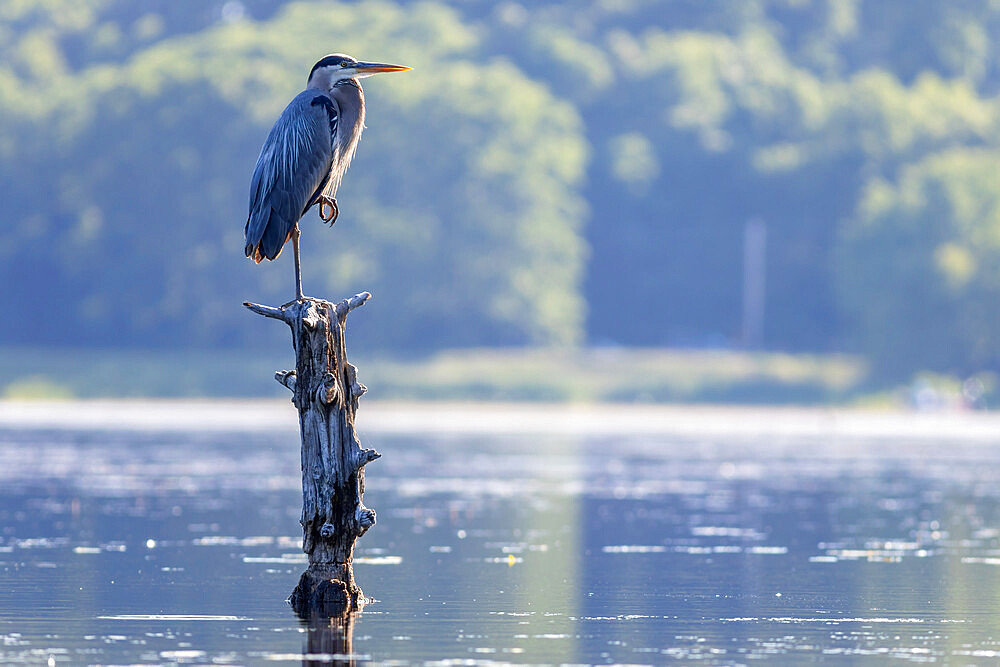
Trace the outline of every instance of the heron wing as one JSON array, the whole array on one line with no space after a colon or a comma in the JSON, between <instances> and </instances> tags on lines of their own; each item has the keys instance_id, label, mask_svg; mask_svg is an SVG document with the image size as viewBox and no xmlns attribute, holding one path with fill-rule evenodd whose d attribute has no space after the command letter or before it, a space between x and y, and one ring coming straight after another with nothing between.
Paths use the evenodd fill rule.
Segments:
<instances>
[{"instance_id":1,"label":"heron wing","mask_svg":"<svg viewBox=\"0 0 1000 667\"><path fill-rule=\"evenodd\" d=\"M245 253L257 262L277 257L298 221L315 199L315 195L328 178L332 156L331 130L336 128L336 107L331 117L329 98L316 90L299 93L285 109L271 130L260 153L251 182L249 212L245 230Z\"/></svg>"}]
</instances>

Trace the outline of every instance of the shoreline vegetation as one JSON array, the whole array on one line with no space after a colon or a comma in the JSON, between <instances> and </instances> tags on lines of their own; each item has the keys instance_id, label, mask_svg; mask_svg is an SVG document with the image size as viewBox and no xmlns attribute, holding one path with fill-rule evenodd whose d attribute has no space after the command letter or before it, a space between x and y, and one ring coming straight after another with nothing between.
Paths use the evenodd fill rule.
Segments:
<instances>
[{"instance_id":1,"label":"shoreline vegetation","mask_svg":"<svg viewBox=\"0 0 1000 667\"><path fill-rule=\"evenodd\" d=\"M596 404L716 404L946 408L987 407L994 387L990 377L963 379L924 375L897 385L876 385L862 359L848 356L711 350L608 348L549 349L535 348L452 350L406 360L358 354L359 379L370 388L366 401L435 401ZM14 400L146 398L262 398L283 396L287 391L272 379L274 371L289 367L292 358L280 350L113 350L1 347L0 352L0 398Z\"/></svg>"}]
</instances>

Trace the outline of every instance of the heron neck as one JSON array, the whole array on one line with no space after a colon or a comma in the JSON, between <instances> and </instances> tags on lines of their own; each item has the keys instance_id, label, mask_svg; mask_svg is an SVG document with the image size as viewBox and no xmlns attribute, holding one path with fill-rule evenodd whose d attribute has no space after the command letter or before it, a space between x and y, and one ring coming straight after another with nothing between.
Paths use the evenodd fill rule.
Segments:
<instances>
[{"instance_id":1,"label":"heron neck","mask_svg":"<svg viewBox=\"0 0 1000 667\"><path fill-rule=\"evenodd\" d=\"M341 155L346 156L348 160L352 157L359 137L364 126L365 114L364 94L357 80L351 79L338 82L329 93L332 100L336 103L339 114L335 144Z\"/></svg>"}]
</instances>

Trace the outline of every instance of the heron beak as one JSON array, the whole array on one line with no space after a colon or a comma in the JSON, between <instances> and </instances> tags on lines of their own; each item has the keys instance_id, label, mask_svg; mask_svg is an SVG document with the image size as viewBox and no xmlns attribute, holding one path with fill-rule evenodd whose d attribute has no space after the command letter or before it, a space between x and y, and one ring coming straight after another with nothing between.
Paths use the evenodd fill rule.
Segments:
<instances>
[{"instance_id":1,"label":"heron beak","mask_svg":"<svg viewBox=\"0 0 1000 667\"><path fill-rule=\"evenodd\" d=\"M357 72L367 74L371 74L389 72L399 72L408 71L412 69L411 67L389 64L362 62L358 62L354 67Z\"/></svg>"}]
</instances>

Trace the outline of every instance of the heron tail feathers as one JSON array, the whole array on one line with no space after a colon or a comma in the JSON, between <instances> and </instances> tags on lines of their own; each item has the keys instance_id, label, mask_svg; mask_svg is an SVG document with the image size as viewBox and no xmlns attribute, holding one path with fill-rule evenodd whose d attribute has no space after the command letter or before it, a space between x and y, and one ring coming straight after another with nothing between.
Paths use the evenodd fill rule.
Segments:
<instances>
[{"instance_id":1,"label":"heron tail feathers","mask_svg":"<svg viewBox=\"0 0 1000 667\"><path fill-rule=\"evenodd\" d=\"M246 237L245 254L258 264L265 259L272 260L276 259L280 254L284 245L290 237L290 230L294 225L290 224L270 206L262 211L253 211L249 217L246 228Z\"/></svg>"},{"instance_id":2,"label":"heron tail feathers","mask_svg":"<svg viewBox=\"0 0 1000 667\"><path fill-rule=\"evenodd\" d=\"M272 260L276 259L280 254L294 224L286 220L276 211L272 209L270 215L268 222L264 230L259 246L259 250L267 259Z\"/></svg>"}]
</instances>

